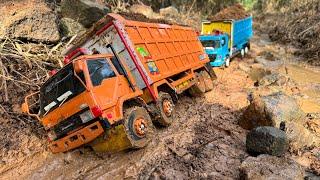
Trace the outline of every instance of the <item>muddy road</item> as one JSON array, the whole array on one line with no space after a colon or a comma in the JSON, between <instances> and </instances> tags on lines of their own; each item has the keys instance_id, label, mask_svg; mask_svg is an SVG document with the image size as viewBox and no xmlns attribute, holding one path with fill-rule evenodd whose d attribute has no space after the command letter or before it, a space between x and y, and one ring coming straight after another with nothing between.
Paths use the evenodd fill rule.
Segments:
<instances>
[{"instance_id":1,"label":"muddy road","mask_svg":"<svg viewBox=\"0 0 320 180\"><path fill-rule=\"evenodd\" d=\"M297 89L288 89L288 93L298 98L305 112L315 115L320 114L320 74L317 68L312 68L296 63L295 57L290 54L290 50L270 42L264 35L254 37L250 56L243 60L237 58L232 61L230 68L219 68L215 69L218 76L214 90L205 94L204 98L191 98L185 95L181 96L180 100L176 106L177 114L174 123L168 128L157 129L156 135L152 141L146 148L138 150L130 150L113 154L101 153L96 153L89 148L85 147L66 153L52 154L46 148L46 141L33 133L18 134L22 141L16 149L1 153L0 175L1 179L121 179L125 178L130 179L155 179L159 178L174 179L193 179L197 178L220 179L238 179L240 175L239 167L241 163L248 155L245 150L245 136L247 132L238 125L238 121L244 109L250 103L247 99L248 93L254 87L257 74L250 68L255 61L257 56L264 52L271 52L276 55L276 59L267 65L274 65L275 70L281 73L285 73L295 80Z\"/></svg>"}]
</instances>

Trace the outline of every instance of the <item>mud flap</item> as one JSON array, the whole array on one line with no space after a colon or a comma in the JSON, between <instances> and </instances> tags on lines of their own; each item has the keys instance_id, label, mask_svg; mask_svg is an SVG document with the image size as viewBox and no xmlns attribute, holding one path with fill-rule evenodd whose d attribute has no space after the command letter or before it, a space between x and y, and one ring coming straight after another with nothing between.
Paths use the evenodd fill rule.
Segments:
<instances>
[{"instance_id":1,"label":"mud flap","mask_svg":"<svg viewBox=\"0 0 320 180\"><path fill-rule=\"evenodd\" d=\"M210 62L209 62L205 64L205 67L210 76L212 80L216 80L217 78L217 77L214 71L213 70L211 64L210 66Z\"/></svg>"},{"instance_id":2,"label":"mud flap","mask_svg":"<svg viewBox=\"0 0 320 180\"><path fill-rule=\"evenodd\" d=\"M125 132L125 128L123 124L116 126L106 131L105 132L103 135L99 137L91 143L90 144L91 147L97 152L108 152L113 153L121 151L132 147L132 146Z\"/></svg>"}]
</instances>

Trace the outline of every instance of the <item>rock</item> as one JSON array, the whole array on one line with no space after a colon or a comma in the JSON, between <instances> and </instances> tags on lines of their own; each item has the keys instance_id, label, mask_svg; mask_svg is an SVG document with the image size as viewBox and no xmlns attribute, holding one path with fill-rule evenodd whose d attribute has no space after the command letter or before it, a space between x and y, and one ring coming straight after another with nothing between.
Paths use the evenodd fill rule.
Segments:
<instances>
[{"instance_id":1,"label":"rock","mask_svg":"<svg viewBox=\"0 0 320 180\"><path fill-rule=\"evenodd\" d=\"M260 126L271 126L279 128L281 123L285 125L285 123L290 122L297 122L305 118L305 114L304 113L295 99L281 92L276 92L271 94L263 96L260 96L259 93L253 93L250 98L250 104L243 114L239 121L239 125L245 129L251 129Z\"/></svg>"},{"instance_id":2,"label":"rock","mask_svg":"<svg viewBox=\"0 0 320 180\"><path fill-rule=\"evenodd\" d=\"M57 23L57 15L47 6L45 2L40 1L36 3L32 1L31 2L24 0L26 1L18 1L14 3L3 4L0 8L2 15L0 18L0 40L6 37L39 42L45 42L54 43L60 40L59 29Z\"/></svg>"},{"instance_id":3,"label":"rock","mask_svg":"<svg viewBox=\"0 0 320 180\"><path fill-rule=\"evenodd\" d=\"M69 18L62 18L60 21L62 33L64 36L71 37L77 34L84 32L86 29L82 26L83 25L74 20Z\"/></svg>"},{"instance_id":4,"label":"rock","mask_svg":"<svg viewBox=\"0 0 320 180\"><path fill-rule=\"evenodd\" d=\"M172 6L168 6L170 7L162 8L160 10L160 15L165 16L172 16L170 17L174 16L178 16L179 15L179 11L174 7Z\"/></svg>"},{"instance_id":5,"label":"rock","mask_svg":"<svg viewBox=\"0 0 320 180\"><path fill-rule=\"evenodd\" d=\"M255 63L258 63L264 66L265 68L270 69L277 69L281 68L284 64L284 61L279 59L277 59L269 60L262 56L257 56L254 60Z\"/></svg>"},{"instance_id":6,"label":"rock","mask_svg":"<svg viewBox=\"0 0 320 180\"><path fill-rule=\"evenodd\" d=\"M254 81L257 81L261 79L265 76L272 73L271 72L271 71L266 69L266 68L263 67L263 65L259 64L256 63L256 64L251 65L251 69L249 73L249 77Z\"/></svg>"},{"instance_id":7,"label":"rock","mask_svg":"<svg viewBox=\"0 0 320 180\"><path fill-rule=\"evenodd\" d=\"M80 23L86 28L88 28L92 26L92 24L96 22L110 12L110 9L102 4L88 0L62 0L61 5L61 15L64 17L70 18Z\"/></svg>"},{"instance_id":8,"label":"rock","mask_svg":"<svg viewBox=\"0 0 320 180\"><path fill-rule=\"evenodd\" d=\"M295 151L297 151L301 149L302 148L312 147L316 147L320 146L320 137L316 136L315 134L311 132L301 124L292 122L289 122L286 124L285 131L289 140L290 150Z\"/></svg>"},{"instance_id":9,"label":"rock","mask_svg":"<svg viewBox=\"0 0 320 180\"><path fill-rule=\"evenodd\" d=\"M154 14L154 13L151 7L149 6L144 5L140 4L135 4L129 7L129 11L133 13L141 14L149 18L152 18Z\"/></svg>"},{"instance_id":10,"label":"rock","mask_svg":"<svg viewBox=\"0 0 320 180\"><path fill-rule=\"evenodd\" d=\"M304 169L298 164L293 160L288 158L281 158L273 156L267 155L261 155L257 157L249 157L245 159L242 163L240 167L241 177L241 179L252 180L296 180L303 179L304 177Z\"/></svg>"},{"instance_id":11,"label":"rock","mask_svg":"<svg viewBox=\"0 0 320 180\"><path fill-rule=\"evenodd\" d=\"M288 141L285 132L276 128L272 127L265 126L263 127L258 127L252 130L247 134L246 141L246 147L248 152L253 155L264 154L268 154L276 156L280 156L284 154L287 150L288 148Z\"/></svg>"},{"instance_id":12,"label":"rock","mask_svg":"<svg viewBox=\"0 0 320 180\"><path fill-rule=\"evenodd\" d=\"M258 80L258 85L261 86L269 86L271 85L282 86L287 83L289 78L285 76L278 73L274 73L276 72L272 73L263 77L262 79Z\"/></svg>"}]
</instances>

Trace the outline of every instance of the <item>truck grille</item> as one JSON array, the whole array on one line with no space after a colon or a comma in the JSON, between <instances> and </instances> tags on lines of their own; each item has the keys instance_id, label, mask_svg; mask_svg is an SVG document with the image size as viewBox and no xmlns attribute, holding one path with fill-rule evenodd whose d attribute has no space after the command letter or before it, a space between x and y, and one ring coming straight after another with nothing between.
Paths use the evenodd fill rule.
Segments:
<instances>
[{"instance_id":1,"label":"truck grille","mask_svg":"<svg viewBox=\"0 0 320 180\"><path fill-rule=\"evenodd\" d=\"M58 139L63 137L68 134L67 133L76 129L82 126L83 124L83 123L80 117L80 114L90 109L88 108L87 108L80 111L68 118L62 121L55 126L53 128L54 132L55 132Z\"/></svg>"},{"instance_id":2,"label":"truck grille","mask_svg":"<svg viewBox=\"0 0 320 180\"><path fill-rule=\"evenodd\" d=\"M210 62L214 62L216 58L216 54L212 54L208 55L208 56L210 60Z\"/></svg>"}]
</instances>

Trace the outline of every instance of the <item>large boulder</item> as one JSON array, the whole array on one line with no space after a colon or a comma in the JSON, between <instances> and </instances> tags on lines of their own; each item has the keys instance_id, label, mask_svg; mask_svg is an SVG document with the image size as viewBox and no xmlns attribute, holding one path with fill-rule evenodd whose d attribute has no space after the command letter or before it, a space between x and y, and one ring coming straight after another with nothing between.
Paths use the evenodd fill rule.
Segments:
<instances>
[{"instance_id":1,"label":"large boulder","mask_svg":"<svg viewBox=\"0 0 320 180\"><path fill-rule=\"evenodd\" d=\"M15 1L11 3L5 3L1 5L0 10L1 14L0 21L0 39L9 38L15 38L23 40L29 40L33 41L40 42L54 43L60 40L59 28L57 24L57 15L47 6L45 2L40 1L38 2L24 0L22 1Z\"/></svg>"},{"instance_id":2,"label":"large boulder","mask_svg":"<svg viewBox=\"0 0 320 180\"><path fill-rule=\"evenodd\" d=\"M253 93L250 97L250 104L243 114L239 121L239 125L245 129L252 129L259 126L271 126L275 127L280 128L280 124L284 125L288 122L297 122L305 118L305 114L304 113L295 99L281 92L277 92L267 95L261 96L257 93Z\"/></svg>"},{"instance_id":3,"label":"large boulder","mask_svg":"<svg viewBox=\"0 0 320 180\"><path fill-rule=\"evenodd\" d=\"M174 7L172 6L168 6L170 7L162 8L160 10L160 15L165 16L169 16L173 17L172 16L174 17L179 15L179 11Z\"/></svg>"},{"instance_id":4,"label":"large boulder","mask_svg":"<svg viewBox=\"0 0 320 180\"><path fill-rule=\"evenodd\" d=\"M298 164L293 160L288 158L279 158L274 156L266 155L261 155L257 157L249 157L245 159L242 163L240 167L241 177L241 179L252 180L299 180L304 178L304 169Z\"/></svg>"},{"instance_id":5,"label":"large boulder","mask_svg":"<svg viewBox=\"0 0 320 180\"><path fill-rule=\"evenodd\" d=\"M110 12L110 8L102 4L88 0L62 0L61 5L61 15L64 17L70 18L80 23L86 28L88 28L92 26L92 24L96 22Z\"/></svg>"},{"instance_id":6,"label":"large boulder","mask_svg":"<svg viewBox=\"0 0 320 180\"><path fill-rule=\"evenodd\" d=\"M246 141L246 147L248 152L253 155L266 154L268 154L276 156L280 156L284 154L287 151L288 147L288 141L286 135L283 131L273 127L269 127L265 126L266 127L258 127L252 130L247 134Z\"/></svg>"},{"instance_id":7,"label":"large boulder","mask_svg":"<svg viewBox=\"0 0 320 180\"><path fill-rule=\"evenodd\" d=\"M62 18L60 21L61 28L62 32L63 35L67 37L71 37L77 34L84 32L86 29L82 26L83 25L74 20L69 18Z\"/></svg>"}]
</instances>

